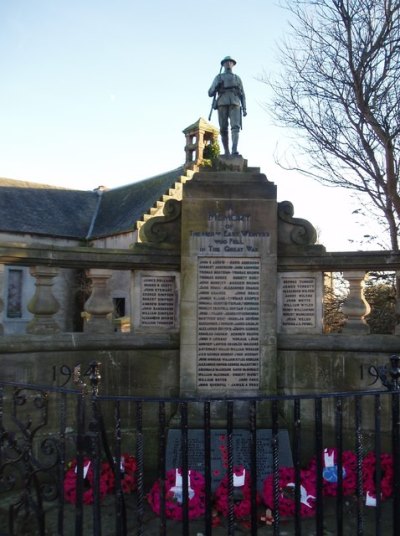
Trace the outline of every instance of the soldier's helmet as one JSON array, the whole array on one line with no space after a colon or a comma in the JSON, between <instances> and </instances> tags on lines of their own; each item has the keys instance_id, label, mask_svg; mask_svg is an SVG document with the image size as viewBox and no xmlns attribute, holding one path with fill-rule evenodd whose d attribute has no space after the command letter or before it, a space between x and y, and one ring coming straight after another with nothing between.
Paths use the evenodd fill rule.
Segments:
<instances>
[{"instance_id":1,"label":"soldier's helmet","mask_svg":"<svg viewBox=\"0 0 400 536\"><path fill-rule=\"evenodd\" d=\"M236 65L237 62L231 57L229 56L227 56L221 60L221 65L223 66L225 62L230 61L234 63L232 64Z\"/></svg>"}]
</instances>

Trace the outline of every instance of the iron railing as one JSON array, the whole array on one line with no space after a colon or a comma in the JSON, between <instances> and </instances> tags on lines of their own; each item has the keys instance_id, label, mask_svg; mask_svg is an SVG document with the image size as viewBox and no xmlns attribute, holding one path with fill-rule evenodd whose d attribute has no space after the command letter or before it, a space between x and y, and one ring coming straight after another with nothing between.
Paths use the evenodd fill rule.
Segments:
<instances>
[{"instance_id":1,"label":"iron railing","mask_svg":"<svg viewBox=\"0 0 400 536\"><path fill-rule=\"evenodd\" d=\"M400 430L399 391L396 384L391 391L372 391L284 396L168 398L144 398L99 394L100 375L96 363L90 368L88 388L78 377L79 390L6 382L0 383L0 534L20 536L24 534L53 535L188 535L251 534L342 535L355 534L400 535ZM203 475L204 482L202 515L194 520L190 502L193 496L190 472L195 470ZM66 501L65 475L73 458L76 469L74 504ZM333 487L327 496L325 448L335 453ZM135 483L127 491L124 470L126 452L136 460ZM181 469L180 493L171 495L166 476L167 471ZM224 475L227 475L225 514L218 513L215 497ZM239 466L251 476L246 497L235 479ZM160 507L158 514L150 508L149 494L157 480L159 484L158 500ZM113 485L105 497L102 481L105 462L112 473ZM292 467L292 482L282 480L282 465ZM248 507L244 516L238 518L236 506L246 499ZM180 511L180 519L170 519L171 501ZM264 502L267 476L272 493L269 505ZM372 452L376 463L368 472L365 461ZM288 516L281 506L283 498L293 505ZM219 443L220 460L215 460L216 443L222 440L215 431L223 437L223 449ZM352 468L347 467L346 456L349 452L353 457ZM172 457L171 446L173 439L179 448ZM367 485L365 473L372 474L372 479ZM91 476L89 480L87 465L90 460ZM384 461L390 456L390 467Z\"/></svg>"}]
</instances>

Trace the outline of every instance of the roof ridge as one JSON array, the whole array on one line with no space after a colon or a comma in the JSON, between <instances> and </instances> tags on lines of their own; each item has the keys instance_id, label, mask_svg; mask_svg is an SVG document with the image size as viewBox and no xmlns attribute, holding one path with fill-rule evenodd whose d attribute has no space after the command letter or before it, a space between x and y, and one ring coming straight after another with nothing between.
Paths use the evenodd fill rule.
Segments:
<instances>
[{"instance_id":1,"label":"roof ridge","mask_svg":"<svg viewBox=\"0 0 400 536\"><path fill-rule=\"evenodd\" d=\"M85 238L87 240L89 240L93 231L94 226L100 209L101 202L103 197L104 191L99 189L100 190L96 190L96 193L98 197L95 210L93 212L91 220L87 234Z\"/></svg>"},{"instance_id":2,"label":"roof ridge","mask_svg":"<svg viewBox=\"0 0 400 536\"><path fill-rule=\"evenodd\" d=\"M12 179L8 178L0 177L0 187L9 187L22 188L45 189L63 190L74 191L65 187L35 182L33 181L28 181L20 179Z\"/></svg>"}]
</instances>

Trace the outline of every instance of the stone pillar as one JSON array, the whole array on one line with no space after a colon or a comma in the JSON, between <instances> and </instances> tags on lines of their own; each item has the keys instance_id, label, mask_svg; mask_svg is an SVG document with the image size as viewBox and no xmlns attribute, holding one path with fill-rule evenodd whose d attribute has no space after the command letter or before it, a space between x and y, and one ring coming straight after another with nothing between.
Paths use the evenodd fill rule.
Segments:
<instances>
[{"instance_id":1,"label":"stone pillar","mask_svg":"<svg viewBox=\"0 0 400 536\"><path fill-rule=\"evenodd\" d=\"M108 281L112 274L112 270L102 269L91 269L86 272L88 277L92 282L92 289L91 294L84 306L84 309L86 314L84 328L84 332L101 333L109 333L113 332L112 313L114 308L112 299L108 287Z\"/></svg>"},{"instance_id":2,"label":"stone pillar","mask_svg":"<svg viewBox=\"0 0 400 536\"><path fill-rule=\"evenodd\" d=\"M35 293L28 305L28 309L34 316L27 326L26 331L32 334L52 334L60 332L60 328L53 317L58 310L60 306L52 292L52 287L54 283L54 278L58 275L59 271L57 267L43 266L30 267L30 273L35 279Z\"/></svg>"},{"instance_id":3,"label":"stone pillar","mask_svg":"<svg viewBox=\"0 0 400 536\"><path fill-rule=\"evenodd\" d=\"M342 330L343 333L350 334L367 334L371 331L364 317L370 313L370 307L365 299L363 290L365 283L365 271L343 271L343 278L349 282L349 294L343 305L342 309L345 316L345 324Z\"/></svg>"},{"instance_id":4,"label":"stone pillar","mask_svg":"<svg viewBox=\"0 0 400 536\"><path fill-rule=\"evenodd\" d=\"M3 321L4 317L4 303L3 299L4 293L4 275L5 271L4 268L4 264L0 264L0 335L3 335L4 333Z\"/></svg>"}]
</instances>

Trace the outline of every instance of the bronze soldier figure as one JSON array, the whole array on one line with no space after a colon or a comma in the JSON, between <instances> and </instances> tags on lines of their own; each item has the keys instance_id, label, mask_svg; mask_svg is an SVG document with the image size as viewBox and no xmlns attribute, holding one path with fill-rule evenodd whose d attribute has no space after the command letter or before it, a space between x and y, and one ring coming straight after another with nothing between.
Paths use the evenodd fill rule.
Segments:
<instances>
[{"instance_id":1,"label":"bronze soldier figure","mask_svg":"<svg viewBox=\"0 0 400 536\"><path fill-rule=\"evenodd\" d=\"M210 97L214 97L213 104L214 109L218 109L218 116L222 143L226 157L230 155L229 144L228 126L230 122L232 137L232 155L238 155L238 148L239 131L241 128L241 115L247 116L245 95L241 79L235 74L233 74L232 69L236 62L233 58L227 55L221 62L224 71L216 76L208 92Z\"/></svg>"}]
</instances>

